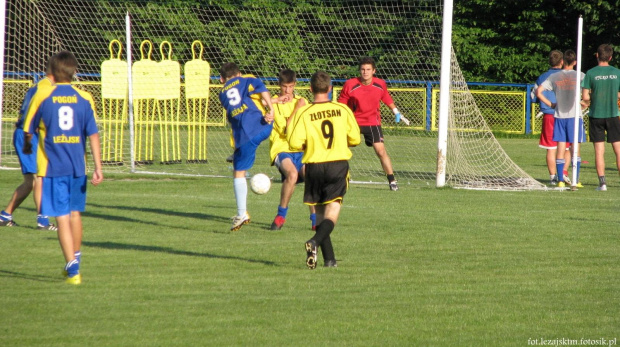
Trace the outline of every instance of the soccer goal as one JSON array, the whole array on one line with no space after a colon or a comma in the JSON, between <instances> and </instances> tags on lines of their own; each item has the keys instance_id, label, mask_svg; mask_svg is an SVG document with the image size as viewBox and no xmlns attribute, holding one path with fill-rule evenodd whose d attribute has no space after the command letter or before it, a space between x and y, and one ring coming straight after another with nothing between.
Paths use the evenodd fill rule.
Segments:
<instances>
[{"instance_id":1,"label":"soccer goal","mask_svg":"<svg viewBox=\"0 0 620 347\"><path fill-rule=\"evenodd\" d=\"M480 189L543 189L542 185L514 164L498 143L480 113L461 73L456 56L450 51L448 101L439 102L442 37L443 0L399 1L368 1L304 0L289 2L262 0L248 2L103 0L91 1L55 0L5 0L5 32L4 97L0 122L0 168L15 168L19 165L11 144L13 128L25 90L42 77L46 59L59 50L70 50L78 59L78 76L75 84L92 93L96 100L105 171L220 176L231 177L232 166L225 160L231 153L230 132L217 96L221 87L217 71L224 62L235 61L245 73L261 77L275 94L278 90L276 77L280 69L291 68L298 74L297 93L311 100L307 79L319 69L332 75L335 99L345 79L358 76L358 60L364 56L374 57L377 63L377 77L385 79L398 108L410 121L409 125L395 122L393 114L383 105L381 109L386 149L391 157L396 176L401 184L435 185L439 166L447 186ZM353 149L354 155L350 163L353 181L386 183L381 165L373 150L363 144ZM269 162L268 145L266 141L260 146L254 172L264 172L273 177L280 178ZM445 130L447 147L438 161L438 132L440 104L449 109Z\"/></svg>"}]
</instances>

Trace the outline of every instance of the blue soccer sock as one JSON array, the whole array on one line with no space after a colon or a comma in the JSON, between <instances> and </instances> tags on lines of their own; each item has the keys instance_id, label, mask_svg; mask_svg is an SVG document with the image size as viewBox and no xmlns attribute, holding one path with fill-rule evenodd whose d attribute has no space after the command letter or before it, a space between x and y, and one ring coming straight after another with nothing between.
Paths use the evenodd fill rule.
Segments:
<instances>
[{"instance_id":1,"label":"blue soccer sock","mask_svg":"<svg viewBox=\"0 0 620 347\"><path fill-rule=\"evenodd\" d=\"M233 181L234 190L237 207L237 215L242 216L246 213L247 209L247 182L245 178L234 178Z\"/></svg>"},{"instance_id":2,"label":"blue soccer sock","mask_svg":"<svg viewBox=\"0 0 620 347\"><path fill-rule=\"evenodd\" d=\"M556 159L556 171L558 174L558 180L559 182L563 182L563 176L565 161L565 159Z\"/></svg>"},{"instance_id":3,"label":"blue soccer sock","mask_svg":"<svg viewBox=\"0 0 620 347\"><path fill-rule=\"evenodd\" d=\"M580 172L581 162L581 157L577 157L576 170L576 178L577 182L575 183L579 183Z\"/></svg>"},{"instance_id":4,"label":"blue soccer sock","mask_svg":"<svg viewBox=\"0 0 620 347\"><path fill-rule=\"evenodd\" d=\"M311 220L311 224L313 228L313 230L316 226L316 215L315 213L311 213L309 219Z\"/></svg>"},{"instance_id":5,"label":"blue soccer sock","mask_svg":"<svg viewBox=\"0 0 620 347\"><path fill-rule=\"evenodd\" d=\"M288 207L284 208L285 207L278 206L278 209L277 216L282 216L280 217L286 218L288 210Z\"/></svg>"},{"instance_id":6,"label":"blue soccer sock","mask_svg":"<svg viewBox=\"0 0 620 347\"><path fill-rule=\"evenodd\" d=\"M79 250L77 251L75 251L74 254L75 257L79 264L80 262L81 264L81 251Z\"/></svg>"},{"instance_id":7,"label":"blue soccer sock","mask_svg":"<svg viewBox=\"0 0 620 347\"><path fill-rule=\"evenodd\" d=\"M12 214L7 213L6 211L2 210L0 213L0 220L5 221L12 221Z\"/></svg>"},{"instance_id":8,"label":"blue soccer sock","mask_svg":"<svg viewBox=\"0 0 620 347\"><path fill-rule=\"evenodd\" d=\"M39 214L38 216L37 214L37 221L38 225L44 226L48 226L50 224L49 222L49 218L50 217Z\"/></svg>"},{"instance_id":9,"label":"blue soccer sock","mask_svg":"<svg viewBox=\"0 0 620 347\"><path fill-rule=\"evenodd\" d=\"M78 259L75 259L69 262L65 265L65 269L67 272L68 277L73 277L79 274L79 262L76 260Z\"/></svg>"}]
</instances>

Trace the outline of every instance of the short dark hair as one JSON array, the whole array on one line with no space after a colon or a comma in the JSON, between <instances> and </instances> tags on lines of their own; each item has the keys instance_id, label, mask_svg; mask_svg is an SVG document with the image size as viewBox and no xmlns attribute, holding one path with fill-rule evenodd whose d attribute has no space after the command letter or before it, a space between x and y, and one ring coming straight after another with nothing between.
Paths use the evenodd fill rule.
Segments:
<instances>
[{"instance_id":1,"label":"short dark hair","mask_svg":"<svg viewBox=\"0 0 620 347\"><path fill-rule=\"evenodd\" d=\"M611 60L613 53L613 48L611 44L602 44L597 48L598 60L600 62L608 62Z\"/></svg>"},{"instance_id":2,"label":"short dark hair","mask_svg":"<svg viewBox=\"0 0 620 347\"><path fill-rule=\"evenodd\" d=\"M323 71L318 71L312 75L310 81L313 94L322 93L328 93L331 85L331 80L330 75Z\"/></svg>"},{"instance_id":3,"label":"short dark hair","mask_svg":"<svg viewBox=\"0 0 620 347\"><path fill-rule=\"evenodd\" d=\"M548 61L550 66L554 67L560 65L562 60L563 60L563 54L561 51L557 50L552 50L549 54L549 56Z\"/></svg>"},{"instance_id":4,"label":"short dark hair","mask_svg":"<svg viewBox=\"0 0 620 347\"><path fill-rule=\"evenodd\" d=\"M74 76L77 69L77 60L73 53L66 51L61 51L52 57L50 63L52 74L56 83L62 83L71 82Z\"/></svg>"},{"instance_id":5,"label":"short dark hair","mask_svg":"<svg viewBox=\"0 0 620 347\"><path fill-rule=\"evenodd\" d=\"M278 78L279 84L296 82L296 74L293 70L289 69L284 69L279 72L279 74Z\"/></svg>"},{"instance_id":6,"label":"short dark hair","mask_svg":"<svg viewBox=\"0 0 620 347\"><path fill-rule=\"evenodd\" d=\"M223 65L220 69L220 74L223 79L227 79L231 78L240 73L239 67L233 62L228 62Z\"/></svg>"},{"instance_id":7,"label":"short dark hair","mask_svg":"<svg viewBox=\"0 0 620 347\"><path fill-rule=\"evenodd\" d=\"M564 51L564 64L568 66L572 64L576 61L576 52L571 49Z\"/></svg>"},{"instance_id":8,"label":"short dark hair","mask_svg":"<svg viewBox=\"0 0 620 347\"><path fill-rule=\"evenodd\" d=\"M368 64L372 65L372 68L376 70L375 61L372 57L364 57L362 58L361 58L359 63L359 67L360 69L362 65L368 65Z\"/></svg>"}]
</instances>

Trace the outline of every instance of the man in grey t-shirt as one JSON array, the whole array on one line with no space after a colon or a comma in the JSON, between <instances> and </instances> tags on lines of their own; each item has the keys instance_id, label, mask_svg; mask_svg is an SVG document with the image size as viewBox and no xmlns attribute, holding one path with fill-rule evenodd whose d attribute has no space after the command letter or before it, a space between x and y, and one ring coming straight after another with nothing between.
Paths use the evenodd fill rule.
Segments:
<instances>
[{"instance_id":1,"label":"man in grey t-shirt","mask_svg":"<svg viewBox=\"0 0 620 347\"><path fill-rule=\"evenodd\" d=\"M555 120L553 139L558 144L556 162L557 172L561 172L566 162L566 160L559 155L565 151L568 143L572 143L576 140L580 143L584 142L584 132L583 118L581 114L581 110L576 110L575 104L576 89L578 85L577 76L579 75L582 81L585 74L573 70L576 63L576 53L572 50L567 50L564 54L564 62L563 69L559 72L552 75L540 85L537 91L538 98L544 103L555 110L554 116ZM575 146L571 146L571 156L577 155L577 174L576 185L579 186L579 175L581 159L578 153L574 153ZM554 91L556 98L556 104L545 98L543 91L548 90ZM574 139L575 119L575 113L579 111L578 138ZM560 182L558 186L563 187L565 182Z\"/></svg>"}]
</instances>

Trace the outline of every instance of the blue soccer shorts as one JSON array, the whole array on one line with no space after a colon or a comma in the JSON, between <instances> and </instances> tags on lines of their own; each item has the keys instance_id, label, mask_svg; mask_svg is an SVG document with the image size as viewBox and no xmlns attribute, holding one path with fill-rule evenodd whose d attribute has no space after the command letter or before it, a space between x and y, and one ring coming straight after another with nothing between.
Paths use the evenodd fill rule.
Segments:
<instances>
[{"instance_id":1,"label":"blue soccer shorts","mask_svg":"<svg viewBox=\"0 0 620 347\"><path fill-rule=\"evenodd\" d=\"M71 174L70 176L48 177L42 177L42 187L41 210L41 214L49 216L56 217L67 215L73 211L84 212L86 203L86 196L87 176L73 177Z\"/></svg>"},{"instance_id":2,"label":"blue soccer shorts","mask_svg":"<svg viewBox=\"0 0 620 347\"><path fill-rule=\"evenodd\" d=\"M281 168L282 162L287 159L290 159L299 174L298 176L297 183L303 182L302 171L303 165L302 160L303 156L303 152L291 152L293 153L285 152L280 152L276 157L273 164L277 167L281 174L282 181L284 181L286 177L285 177L283 172Z\"/></svg>"},{"instance_id":3,"label":"blue soccer shorts","mask_svg":"<svg viewBox=\"0 0 620 347\"><path fill-rule=\"evenodd\" d=\"M247 142L241 146L235 149L233 156L233 167L235 171L246 171L252 168L255 161L256 155L256 151L259 145L270 136L272 130L272 126L265 126L263 131Z\"/></svg>"},{"instance_id":4,"label":"blue soccer shorts","mask_svg":"<svg viewBox=\"0 0 620 347\"><path fill-rule=\"evenodd\" d=\"M574 143L574 130L575 118L556 118L554 127L553 132L553 141L558 142ZM579 124L578 143L585 142L585 138L584 134L585 132L583 119L580 119Z\"/></svg>"}]
</instances>

